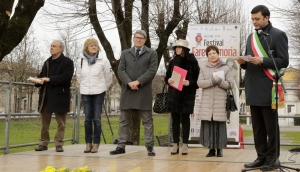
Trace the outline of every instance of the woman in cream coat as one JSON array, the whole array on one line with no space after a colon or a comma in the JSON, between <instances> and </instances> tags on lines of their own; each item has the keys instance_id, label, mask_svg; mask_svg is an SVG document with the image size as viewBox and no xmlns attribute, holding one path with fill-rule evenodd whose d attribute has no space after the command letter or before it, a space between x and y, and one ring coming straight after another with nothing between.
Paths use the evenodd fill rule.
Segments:
<instances>
[{"instance_id":1,"label":"woman in cream coat","mask_svg":"<svg viewBox=\"0 0 300 172\"><path fill-rule=\"evenodd\" d=\"M76 74L77 80L80 85L80 91L84 110L85 118L84 127L85 125L85 134L86 148L83 153L94 153L98 152L100 142L101 128L101 119L102 107L106 91L112 82L111 66L108 60L101 51L97 40L93 38L90 38L85 41L84 45L83 52L84 57L79 59L77 62L77 69Z\"/></svg>"},{"instance_id":2,"label":"woman in cream coat","mask_svg":"<svg viewBox=\"0 0 300 172\"><path fill-rule=\"evenodd\" d=\"M226 119L227 121L226 104L227 90L233 88L234 84L234 79L231 73L229 66L219 58L219 50L217 46L211 45L206 48L206 53L208 60L206 64L200 66L200 72L197 83L200 88L202 88L202 97L200 105L201 131L200 129L200 144L209 148L209 153L205 156L208 157L215 156L217 151L217 156L222 158L223 154L222 149L227 146L227 142ZM213 76L217 73L214 72L224 73L218 76Z\"/></svg>"}]
</instances>

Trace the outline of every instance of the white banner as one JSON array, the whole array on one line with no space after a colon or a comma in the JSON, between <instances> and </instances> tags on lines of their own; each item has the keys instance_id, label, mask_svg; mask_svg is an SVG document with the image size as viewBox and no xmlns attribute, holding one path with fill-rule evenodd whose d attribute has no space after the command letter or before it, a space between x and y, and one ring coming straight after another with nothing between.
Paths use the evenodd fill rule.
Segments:
<instances>
[{"instance_id":1,"label":"white banner","mask_svg":"<svg viewBox=\"0 0 300 172\"><path fill-rule=\"evenodd\" d=\"M239 66L233 58L240 55L240 24L198 24L189 26L188 38L189 42L190 51L195 55L199 63L205 63L207 60L207 58L205 50L207 46L212 45L216 45L219 49L219 54L220 58L224 61L230 66L236 82L236 86L233 90L236 103L239 110L239 91L238 87L239 79ZM199 116L202 112L199 112L202 92L202 89L198 89L197 91L194 110L194 114L190 114L190 119L191 125L190 129L189 146L199 146L200 132L200 127L201 121ZM239 111L234 111L236 112L231 112L230 122L227 126L227 131L228 147L239 147Z\"/></svg>"}]
</instances>

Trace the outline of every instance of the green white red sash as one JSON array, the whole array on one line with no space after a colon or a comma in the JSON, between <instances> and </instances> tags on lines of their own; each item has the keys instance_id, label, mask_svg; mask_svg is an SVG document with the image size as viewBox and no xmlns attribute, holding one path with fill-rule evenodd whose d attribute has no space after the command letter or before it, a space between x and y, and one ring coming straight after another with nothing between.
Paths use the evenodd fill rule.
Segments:
<instances>
[{"instance_id":1,"label":"green white red sash","mask_svg":"<svg viewBox=\"0 0 300 172\"><path fill-rule=\"evenodd\" d=\"M257 34L256 30L252 35L251 38L251 47L255 57L259 57L268 58L268 54L267 54L262 46ZM278 82L278 106L279 108L283 108L284 106L284 95L280 79ZM263 68L264 71L270 80L274 81L273 75L277 72L276 71L271 69L265 68ZM272 109L276 109L275 88L275 82L273 82L272 93L271 97L272 101Z\"/></svg>"}]
</instances>

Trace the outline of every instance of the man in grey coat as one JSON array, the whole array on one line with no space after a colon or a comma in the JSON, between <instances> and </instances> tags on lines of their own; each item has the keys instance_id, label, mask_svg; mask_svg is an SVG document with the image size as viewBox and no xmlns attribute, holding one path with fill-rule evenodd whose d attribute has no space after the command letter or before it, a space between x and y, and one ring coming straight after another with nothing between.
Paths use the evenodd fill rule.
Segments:
<instances>
[{"instance_id":1,"label":"man in grey coat","mask_svg":"<svg viewBox=\"0 0 300 172\"><path fill-rule=\"evenodd\" d=\"M110 152L111 155L125 153L126 139L127 134L129 126L130 118L134 111L141 116L142 122L145 130L144 135L147 150L150 157L156 155L153 149L154 143L153 127L152 108L152 81L156 74L157 70L157 53L153 50L149 48L144 45L147 39L147 35L145 31L141 30L137 30L134 34L133 39L134 46L121 52L120 63L118 67L118 76L122 82L122 86L120 102L120 106L121 114L119 122L118 145L116 149Z\"/></svg>"},{"instance_id":2,"label":"man in grey coat","mask_svg":"<svg viewBox=\"0 0 300 172\"><path fill-rule=\"evenodd\" d=\"M263 166L264 170L271 170L279 166L279 135L278 122L276 118L277 109L272 109L272 89L274 80L273 75L274 75L275 63L278 69L285 68L289 65L288 42L288 38L284 32L272 26L271 22L269 21L270 17L270 11L265 5L258 5L252 9L251 14L252 22L255 28L255 32L248 36L245 55L250 55L249 62L237 57L237 61L246 72L245 77L245 82L246 104L250 106L254 139L255 147L257 154L257 159L253 162L245 164L244 167L249 168L254 168Z\"/></svg>"}]
</instances>

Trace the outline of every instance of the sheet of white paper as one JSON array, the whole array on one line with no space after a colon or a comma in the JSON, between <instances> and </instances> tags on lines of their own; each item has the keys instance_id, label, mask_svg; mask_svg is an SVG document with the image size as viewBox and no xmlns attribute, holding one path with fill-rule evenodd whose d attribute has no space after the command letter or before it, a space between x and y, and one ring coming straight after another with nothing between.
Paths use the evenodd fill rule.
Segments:
<instances>
[{"instance_id":1,"label":"sheet of white paper","mask_svg":"<svg viewBox=\"0 0 300 172\"><path fill-rule=\"evenodd\" d=\"M213 75L214 77L217 76L222 79L225 80L225 76L224 71L217 71L219 72L214 72Z\"/></svg>"},{"instance_id":2,"label":"sheet of white paper","mask_svg":"<svg viewBox=\"0 0 300 172\"><path fill-rule=\"evenodd\" d=\"M239 56L236 58L240 58L246 61L249 61L249 57L252 57L249 55L245 56Z\"/></svg>"}]
</instances>

